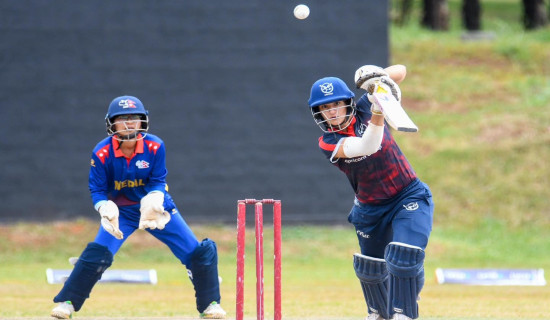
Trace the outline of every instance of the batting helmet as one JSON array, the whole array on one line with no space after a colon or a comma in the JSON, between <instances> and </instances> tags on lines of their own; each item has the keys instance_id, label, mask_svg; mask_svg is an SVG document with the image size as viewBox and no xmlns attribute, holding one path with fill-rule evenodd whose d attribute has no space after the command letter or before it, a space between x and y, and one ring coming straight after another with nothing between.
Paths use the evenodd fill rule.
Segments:
<instances>
[{"instance_id":1,"label":"batting helmet","mask_svg":"<svg viewBox=\"0 0 550 320\"><path fill-rule=\"evenodd\" d=\"M107 132L109 136L114 136L121 140L125 140L134 139L138 133L142 133L141 138L145 137L148 130L148 112L141 101L137 98L133 96L126 96L128 95L115 98L110 104L107 113L105 117ZM141 123L141 128L138 129L136 133L131 136L122 136L114 129L114 118L122 115L139 115Z\"/></svg>"},{"instance_id":2,"label":"batting helmet","mask_svg":"<svg viewBox=\"0 0 550 320\"><path fill-rule=\"evenodd\" d=\"M356 108L354 100L354 94L347 86L343 80L335 77L326 77L316 81L312 86L308 102L314 119L318 126L325 132L337 132L346 129L350 124L356 112ZM323 116L319 109L319 106L338 101L346 101L346 114L341 123L337 125L331 125Z\"/></svg>"},{"instance_id":3,"label":"batting helmet","mask_svg":"<svg viewBox=\"0 0 550 320\"><path fill-rule=\"evenodd\" d=\"M313 85L311 89L310 97L308 103L311 108L324 104L336 101L345 100L349 99L354 98L354 94L341 79L334 77L326 77L316 81Z\"/></svg>"}]
</instances>

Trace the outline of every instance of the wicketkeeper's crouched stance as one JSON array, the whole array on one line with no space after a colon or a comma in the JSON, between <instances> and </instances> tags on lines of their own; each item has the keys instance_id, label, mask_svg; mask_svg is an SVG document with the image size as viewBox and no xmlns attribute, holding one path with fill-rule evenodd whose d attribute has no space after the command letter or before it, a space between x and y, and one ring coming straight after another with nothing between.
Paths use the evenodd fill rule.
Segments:
<instances>
[{"instance_id":1,"label":"wicketkeeper's crouched stance","mask_svg":"<svg viewBox=\"0 0 550 320\"><path fill-rule=\"evenodd\" d=\"M94 241L89 243L81 254L64 286L53 301L59 304L51 312L52 317L60 319L70 319L75 311L79 311L106 269L111 266L114 256L127 238L138 228L145 230L168 246L175 256L187 267L189 276L195 289L196 306L201 318L210 319L224 319L226 314L220 305L217 247L214 241L207 239L199 242L181 215L167 190L166 180L165 149L163 141L158 137L148 133L148 113L139 99L131 96L121 96L111 102L105 119L109 136L97 145L92 154L89 182L89 187L94 205L101 217L101 225Z\"/></svg>"},{"instance_id":2,"label":"wicketkeeper's crouched stance","mask_svg":"<svg viewBox=\"0 0 550 320\"><path fill-rule=\"evenodd\" d=\"M367 91L356 103L354 94L340 78L327 77L317 80L312 86L308 103L315 121L324 133L319 139L319 147L332 164L345 173L355 193L354 205L347 220L354 225L362 253L354 254L354 268L361 285L368 308L367 320L404 320L415 319L419 316L417 299L424 283L424 253L432 227L434 205L429 187L420 180L395 141L385 119L402 131L414 132L414 126L405 113L388 115L374 93L382 92L392 95L391 100L401 101L401 90L397 84L405 78L406 68L400 64L384 69L376 66L368 65L357 69L354 80L356 87Z\"/></svg>"}]
</instances>

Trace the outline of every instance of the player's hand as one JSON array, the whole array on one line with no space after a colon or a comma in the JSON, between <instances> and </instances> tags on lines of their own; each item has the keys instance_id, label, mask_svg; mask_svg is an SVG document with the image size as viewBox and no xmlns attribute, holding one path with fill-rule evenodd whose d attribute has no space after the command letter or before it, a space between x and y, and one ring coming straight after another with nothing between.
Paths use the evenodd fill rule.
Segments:
<instances>
[{"instance_id":1,"label":"player's hand","mask_svg":"<svg viewBox=\"0 0 550 320\"><path fill-rule=\"evenodd\" d=\"M170 221L170 214L164 210L164 193L157 191L153 191L155 192L151 192L142 198L140 202L140 216L139 229L145 229L147 228L152 229L164 229L165 225Z\"/></svg>"},{"instance_id":2,"label":"player's hand","mask_svg":"<svg viewBox=\"0 0 550 320\"><path fill-rule=\"evenodd\" d=\"M372 114L375 115L383 115L383 110L376 99L369 93L367 93L367 97L368 99L371 103L371 107L370 109Z\"/></svg>"},{"instance_id":3,"label":"player's hand","mask_svg":"<svg viewBox=\"0 0 550 320\"><path fill-rule=\"evenodd\" d=\"M380 78L385 76L388 77L388 73L382 68L374 65L364 65L356 70L355 74L354 79L355 84L358 89L360 88L365 90L368 92L372 93L374 89L375 84Z\"/></svg>"},{"instance_id":4,"label":"player's hand","mask_svg":"<svg viewBox=\"0 0 550 320\"><path fill-rule=\"evenodd\" d=\"M393 81L394 87L387 84L386 79L391 80L390 78L386 77L382 77L379 82L376 82L374 88L373 92L384 93L392 93L392 95L399 95L400 97L400 91L398 86ZM382 107L374 97L371 93L367 93L367 97L371 104L371 111L373 114L382 115L385 113ZM394 91L397 90L395 94Z\"/></svg>"},{"instance_id":5,"label":"player's hand","mask_svg":"<svg viewBox=\"0 0 550 320\"><path fill-rule=\"evenodd\" d=\"M166 224L170 221L171 218L169 213L165 211L159 212L150 210L148 211L142 211L139 224L139 228L143 230L146 229L157 229L161 230L165 228Z\"/></svg>"},{"instance_id":6,"label":"player's hand","mask_svg":"<svg viewBox=\"0 0 550 320\"><path fill-rule=\"evenodd\" d=\"M392 94L398 102L401 102L401 91L397 83L389 77L383 76L385 77L381 77L379 82L377 83L378 87L375 87L376 92L380 92L380 90L387 92Z\"/></svg>"},{"instance_id":7,"label":"player's hand","mask_svg":"<svg viewBox=\"0 0 550 320\"><path fill-rule=\"evenodd\" d=\"M119 216L119 211L117 205L113 201L109 200L99 208L98 211L101 217L101 223L104 229L116 238L119 239L123 239L123 233L120 231L118 218Z\"/></svg>"},{"instance_id":8,"label":"player's hand","mask_svg":"<svg viewBox=\"0 0 550 320\"><path fill-rule=\"evenodd\" d=\"M370 101L372 102L369 96L376 92L378 93L382 92L383 93L391 93L395 98L399 102L401 102L401 91L398 85L391 78L387 77L382 77L375 81L371 88L371 91L367 91L367 95Z\"/></svg>"},{"instance_id":9,"label":"player's hand","mask_svg":"<svg viewBox=\"0 0 550 320\"><path fill-rule=\"evenodd\" d=\"M356 70L354 80L357 88L360 88L365 90L371 94L377 91L378 87L376 86L381 83L382 83L389 87L388 93L390 91L397 101L401 102L401 91L397 83L389 77L388 73L382 68L377 66L371 65L365 65Z\"/></svg>"}]
</instances>

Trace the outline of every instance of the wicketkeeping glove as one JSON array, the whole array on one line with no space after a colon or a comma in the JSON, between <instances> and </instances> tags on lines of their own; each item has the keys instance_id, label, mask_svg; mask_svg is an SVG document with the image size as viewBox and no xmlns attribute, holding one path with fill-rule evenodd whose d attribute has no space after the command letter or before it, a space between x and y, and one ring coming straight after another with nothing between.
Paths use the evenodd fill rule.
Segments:
<instances>
[{"instance_id":1,"label":"wicketkeeping glove","mask_svg":"<svg viewBox=\"0 0 550 320\"><path fill-rule=\"evenodd\" d=\"M382 68L377 66L371 65L365 65L356 70L354 78L355 84L358 89L360 88L365 90L371 94L375 91L376 85L378 83L384 83L391 89L387 92L391 92L397 101L401 102L401 91L397 83L391 79L386 71Z\"/></svg>"},{"instance_id":2,"label":"wicketkeeping glove","mask_svg":"<svg viewBox=\"0 0 550 320\"><path fill-rule=\"evenodd\" d=\"M113 201L109 200L102 205L97 209L101 217L101 223L104 229L116 238L119 239L123 239L123 233L120 231L118 218L119 216L119 210L117 205Z\"/></svg>"},{"instance_id":3,"label":"wicketkeeping glove","mask_svg":"<svg viewBox=\"0 0 550 320\"><path fill-rule=\"evenodd\" d=\"M139 227L141 229L164 229L165 225L170 221L170 214L164 210L164 193L159 191L154 191L149 193L141 199L140 204L140 210L141 214L140 218Z\"/></svg>"}]
</instances>

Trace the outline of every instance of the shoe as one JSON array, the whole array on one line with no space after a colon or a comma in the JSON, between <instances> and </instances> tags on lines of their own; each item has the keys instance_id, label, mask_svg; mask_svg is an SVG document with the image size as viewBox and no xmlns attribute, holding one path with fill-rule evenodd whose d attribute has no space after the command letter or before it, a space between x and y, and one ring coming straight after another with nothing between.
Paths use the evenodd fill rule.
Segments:
<instances>
[{"instance_id":1,"label":"shoe","mask_svg":"<svg viewBox=\"0 0 550 320\"><path fill-rule=\"evenodd\" d=\"M395 313L391 320L412 320L412 318L410 318L407 316L400 313L396 313L396 315Z\"/></svg>"},{"instance_id":2,"label":"shoe","mask_svg":"<svg viewBox=\"0 0 550 320\"><path fill-rule=\"evenodd\" d=\"M386 320L386 319L382 317L377 313L373 312L374 313L370 313L365 319L366 320Z\"/></svg>"},{"instance_id":3,"label":"shoe","mask_svg":"<svg viewBox=\"0 0 550 320\"><path fill-rule=\"evenodd\" d=\"M67 301L59 303L58 304L51 312L51 317L58 319L71 319L72 315L75 311L71 301Z\"/></svg>"},{"instance_id":4,"label":"shoe","mask_svg":"<svg viewBox=\"0 0 550 320\"><path fill-rule=\"evenodd\" d=\"M225 319L226 313L218 303L214 301L201 313L200 314L200 318L203 319Z\"/></svg>"}]
</instances>

